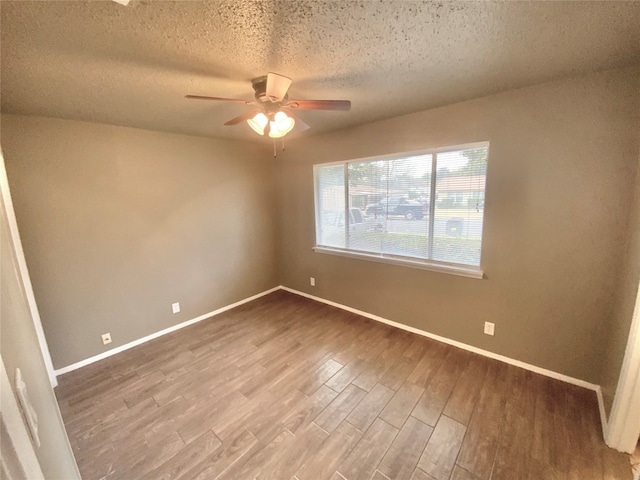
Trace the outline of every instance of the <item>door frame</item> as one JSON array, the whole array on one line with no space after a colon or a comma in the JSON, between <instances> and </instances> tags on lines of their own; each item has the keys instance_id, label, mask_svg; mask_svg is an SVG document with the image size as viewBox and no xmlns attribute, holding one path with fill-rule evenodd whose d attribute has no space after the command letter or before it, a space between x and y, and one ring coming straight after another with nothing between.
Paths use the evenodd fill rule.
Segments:
<instances>
[{"instance_id":1,"label":"door frame","mask_svg":"<svg viewBox=\"0 0 640 480\"><path fill-rule=\"evenodd\" d=\"M606 444L619 451L631 453L635 450L640 434L640 385L640 284L637 293L633 316L624 358L611 412L605 437Z\"/></svg>"},{"instance_id":2,"label":"door frame","mask_svg":"<svg viewBox=\"0 0 640 480\"><path fill-rule=\"evenodd\" d=\"M41 319L32 286L21 241L9 186L5 163L1 147L0 148L0 190L8 223L18 268L18 276L23 288L34 325L40 348L51 386L54 389L58 384L49 349L42 325Z\"/></svg>"}]
</instances>

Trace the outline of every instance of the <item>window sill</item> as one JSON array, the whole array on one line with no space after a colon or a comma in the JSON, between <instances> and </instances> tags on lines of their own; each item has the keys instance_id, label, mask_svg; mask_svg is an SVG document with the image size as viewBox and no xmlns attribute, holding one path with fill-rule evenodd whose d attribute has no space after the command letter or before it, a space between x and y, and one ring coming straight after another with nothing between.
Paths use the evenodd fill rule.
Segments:
<instances>
[{"instance_id":1,"label":"window sill","mask_svg":"<svg viewBox=\"0 0 640 480\"><path fill-rule=\"evenodd\" d=\"M370 261L395 265L426 270L477 279L484 279L484 273L480 268L438 263L427 261L419 261L400 257L378 254L350 251L320 246L316 246L312 249L317 253L328 254Z\"/></svg>"}]
</instances>

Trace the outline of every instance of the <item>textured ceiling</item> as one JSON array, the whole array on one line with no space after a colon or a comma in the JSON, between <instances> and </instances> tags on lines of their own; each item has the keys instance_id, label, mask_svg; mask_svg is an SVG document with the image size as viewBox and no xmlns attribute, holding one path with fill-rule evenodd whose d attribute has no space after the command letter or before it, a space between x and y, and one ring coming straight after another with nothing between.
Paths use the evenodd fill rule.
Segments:
<instances>
[{"instance_id":1,"label":"textured ceiling","mask_svg":"<svg viewBox=\"0 0 640 480\"><path fill-rule=\"evenodd\" d=\"M351 99L351 112L303 111L298 114L313 128L304 135L350 126L567 76L640 63L640 2L552 2L274 1L177 1L132 0L128 7L109 1L1 1L1 104L3 112L49 116L216 137L261 139L244 124L228 128L221 124L249 108L241 104L186 100L184 94L206 95L252 99L251 79L271 71L294 78L289 97L300 99Z\"/></svg>"}]
</instances>

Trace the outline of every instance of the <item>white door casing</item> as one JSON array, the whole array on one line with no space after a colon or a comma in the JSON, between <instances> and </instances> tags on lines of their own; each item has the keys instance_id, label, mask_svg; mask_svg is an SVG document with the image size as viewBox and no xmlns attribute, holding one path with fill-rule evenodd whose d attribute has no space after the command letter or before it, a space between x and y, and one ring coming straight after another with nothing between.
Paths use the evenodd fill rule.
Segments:
<instances>
[{"instance_id":1,"label":"white door casing","mask_svg":"<svg viewBox=\"0 0 640 480\"><path fill-rule=\"evenodd\" d=\"M630 453L634 451L640 436L640 286L639 284L631 326L624 358L605 437L606 444L619 451Z\"/></svg>"},{"instance_id":2,"label":"white door casing","mask_svg":"<svg viewBox=\"0 0 640 480\"><path fill-rule=\"evenodd\" d=\"M52 388L57 387L57 380L50 353L43 329L28 270L13 206L3 154L0 149L0 189L14 249L17 263L19 280L22 284L37 336L40 348L47 372Z\"/></svg>"}]
</instances>

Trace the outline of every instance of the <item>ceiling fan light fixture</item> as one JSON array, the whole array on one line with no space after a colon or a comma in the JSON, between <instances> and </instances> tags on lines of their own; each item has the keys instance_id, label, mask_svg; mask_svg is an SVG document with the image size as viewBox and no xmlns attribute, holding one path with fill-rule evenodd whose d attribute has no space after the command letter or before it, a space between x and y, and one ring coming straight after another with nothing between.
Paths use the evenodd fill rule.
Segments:
<instances>
[{"instance_id":1,"label":"ceiling fan light fixture","mask_svg":"<svg viewBox=\"0 0 640 480\"><path fill-rule=\"evenodd\" d=\"M269 121L268 117L262 111L246 121L254 131L260 135L264 135L267 123L270 123L268 133L271 138L281 138L291 131L295 125L295 119L289 116L285 112L279 111L274 114L273 120Z\"/></svg>"},{"instance_id":2,"label":"ceiling fan light fixture","mask_svg":"<svg viewBox=\"0 0 640 480\"><path fill-rule=\"evenodd\" d=\"M271 122L269 136L273 138L280 138L284 136L292 130L295 125L295 119L289 116L285 112L279 111L274 115L273 121Z\"/></svg>"},{"instance_id":3,"label":"ceiling fan light fixture","mask_svg":"<svg viewBox=\"0 0 640 480\"><path fill-rule=\"evenodd\" d=\"M264 113L260 112L253 117L247 120L247 122L254 131L260 135L264 135L264 129L269 121L267 117Z\"/></svg>"}]
</instances>

